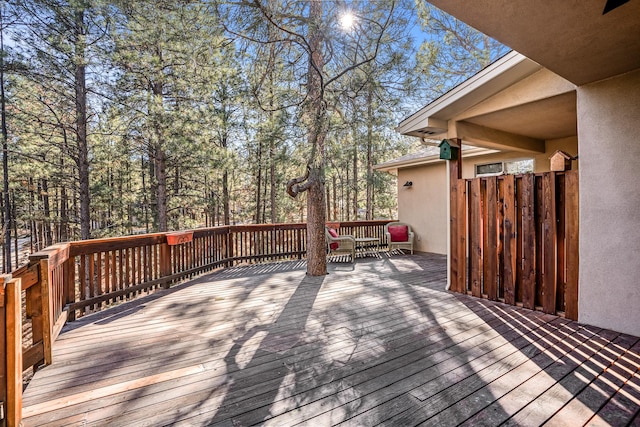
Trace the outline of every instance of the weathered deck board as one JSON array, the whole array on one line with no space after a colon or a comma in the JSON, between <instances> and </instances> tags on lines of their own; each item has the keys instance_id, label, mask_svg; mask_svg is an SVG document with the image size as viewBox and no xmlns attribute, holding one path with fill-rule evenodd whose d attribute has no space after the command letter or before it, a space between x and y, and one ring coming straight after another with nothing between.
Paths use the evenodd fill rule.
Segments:
<instances>
[{"instance_id":1,"label":"weathered deck board","mask_svg":"<svg viewBox=\"0 0 640 427\"><path fill-rule=\"evenodd\" d=\"M548 420L561 423L578 410L582 424L619 425L636 422L640 406L640 344L636 338L587 327L551 315L446 292L446 259L440 256L422 254L358 259L356 263L331 263L331 274L322 278L306 278L302 262L236 268L203 277L69 324L54 345L54 364L37 372L24 394L24 426L114 425L143 426L253 425L429 425L484 424L539 425Z\"/></svg>"}]
</instances>

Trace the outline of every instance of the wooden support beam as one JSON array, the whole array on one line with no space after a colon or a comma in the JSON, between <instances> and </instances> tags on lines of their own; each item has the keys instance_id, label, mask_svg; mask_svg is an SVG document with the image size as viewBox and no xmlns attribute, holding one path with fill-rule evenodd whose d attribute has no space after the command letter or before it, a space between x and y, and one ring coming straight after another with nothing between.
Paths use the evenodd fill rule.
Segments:
<instances>
[{"instance_id":1,"label":"wooden support beam","mask_svg":"<svg viewBox=\"0 0 640 427\"><path fill-rule=\"evenodd\" d=\"M578 276L579 266L579 190L578 171L571 171L565 173L565 189L566 193L565 198L566 202L565 223L566 228L565 232L566 244L566 267L565 308L565 316L570 319L574 320L578 320L578 286L579 278Z\"/></svg>"},{"instance_id":2,"label":"wooden support beam","mask_svg":"<svg viewBox=\"0 0 640 427\"><path fill-rule=\"evenodd\" d=\"M460 149L458 153L457 159L448 161L449 170L450 200L450 258L450 290L457 292L464 292L463 285L464 272L459 268L466 265L466 255L461 261L462 252L461 245L464 246L464 240L461 241L460 235L465 233L464 228L460 227L461 222L465 220L459 216L461 210L459 193L464 192L464 181L461 180L462 172L462 153ZM458 145L462 142L458 140L453 140L453 142Z\"/></svg>"},{"instance_id":3,"label":"wooden support beam","mask_svg":"<svg viewBox=\"0 0 640 427\"><path fill-rule=\"evenodd\" d=\"M543 140L532 138L474 124L469 122L462 121L455 124L458 137L463 139L480 147L503 150L528 152L541 153L545 153L545 141Z\"/></svg>"}]
</instances>

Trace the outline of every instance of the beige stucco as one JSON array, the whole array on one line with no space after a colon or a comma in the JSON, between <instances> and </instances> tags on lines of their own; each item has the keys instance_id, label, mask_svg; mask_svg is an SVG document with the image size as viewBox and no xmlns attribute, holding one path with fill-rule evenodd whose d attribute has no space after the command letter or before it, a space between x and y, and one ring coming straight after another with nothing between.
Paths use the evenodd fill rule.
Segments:
<instances>
[{"instance_id":1,"label":"beige stucco","mask_svg":"<svg viewBox=\"0 0 640 427\"><path fill-rule=\"evenodd\" d=\"M640 122L640 70L631 73L578 88L577 100L580 147L580 248L579 321L640 336L640 283L638 276L640 269L640 147L638 126Z\"/></svg>"},{"instance_id":2,"label":"beige stucco","mask_svg":"<svg viewBox=\"0 0 640 427\"><path fill-rule=\"evenodd\" d=\"M417 239L414 243L414 249L418 251L447 254L447 208L448 190L446 178L446 163L442 161L437 163L428 165L403 169L398 169L398 204L399 220L411 225ZM409 180L414 184L408 188L403 185Z\"/></svg>"}]
</instances>

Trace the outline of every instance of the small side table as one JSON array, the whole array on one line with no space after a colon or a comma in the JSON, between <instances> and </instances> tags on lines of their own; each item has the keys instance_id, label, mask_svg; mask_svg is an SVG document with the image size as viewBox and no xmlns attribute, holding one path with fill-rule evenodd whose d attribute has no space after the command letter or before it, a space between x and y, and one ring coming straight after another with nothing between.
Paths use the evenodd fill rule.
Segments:
<instances>
[{"instance_id":1,"label":"small side table","mask_svg":"<svg viewBox=\"0 0 640 427\"><path fill-rule=\"evenodd\" d=\"M366 237L362 238L355 238L356 244L356 250L360 249L364 249L367 254L371 253L374 257L379 251L379 247L380 239L371 237Z\"/></svg>"}]
</instances>

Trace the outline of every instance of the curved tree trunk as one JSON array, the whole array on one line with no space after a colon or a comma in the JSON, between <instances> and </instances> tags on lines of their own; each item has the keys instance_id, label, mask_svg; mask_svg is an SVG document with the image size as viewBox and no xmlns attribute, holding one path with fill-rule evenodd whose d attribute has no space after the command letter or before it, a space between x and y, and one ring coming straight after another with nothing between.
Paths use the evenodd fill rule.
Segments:
<instances>
[{"instance_id":1,"label":"curved tree trunk","mask_svg":"<svg viewBox=\"0 0 640 427\"><path fill-rule=\"evenodd\" d=\"M325 223L326 222L324 176L326 122L323 94L322 70L324 65L322 50L323 36L319 24L322 18L322 0L313 0L310 5L310 17L309 36L311 52L308 76L308 94L309 100L307 117L310 121L309 126L308 141L312 148L312 156L309 165L307 204L307 274L313 276L325 275L327 271L326 266Z\"/></svg>"}]
</instances>

